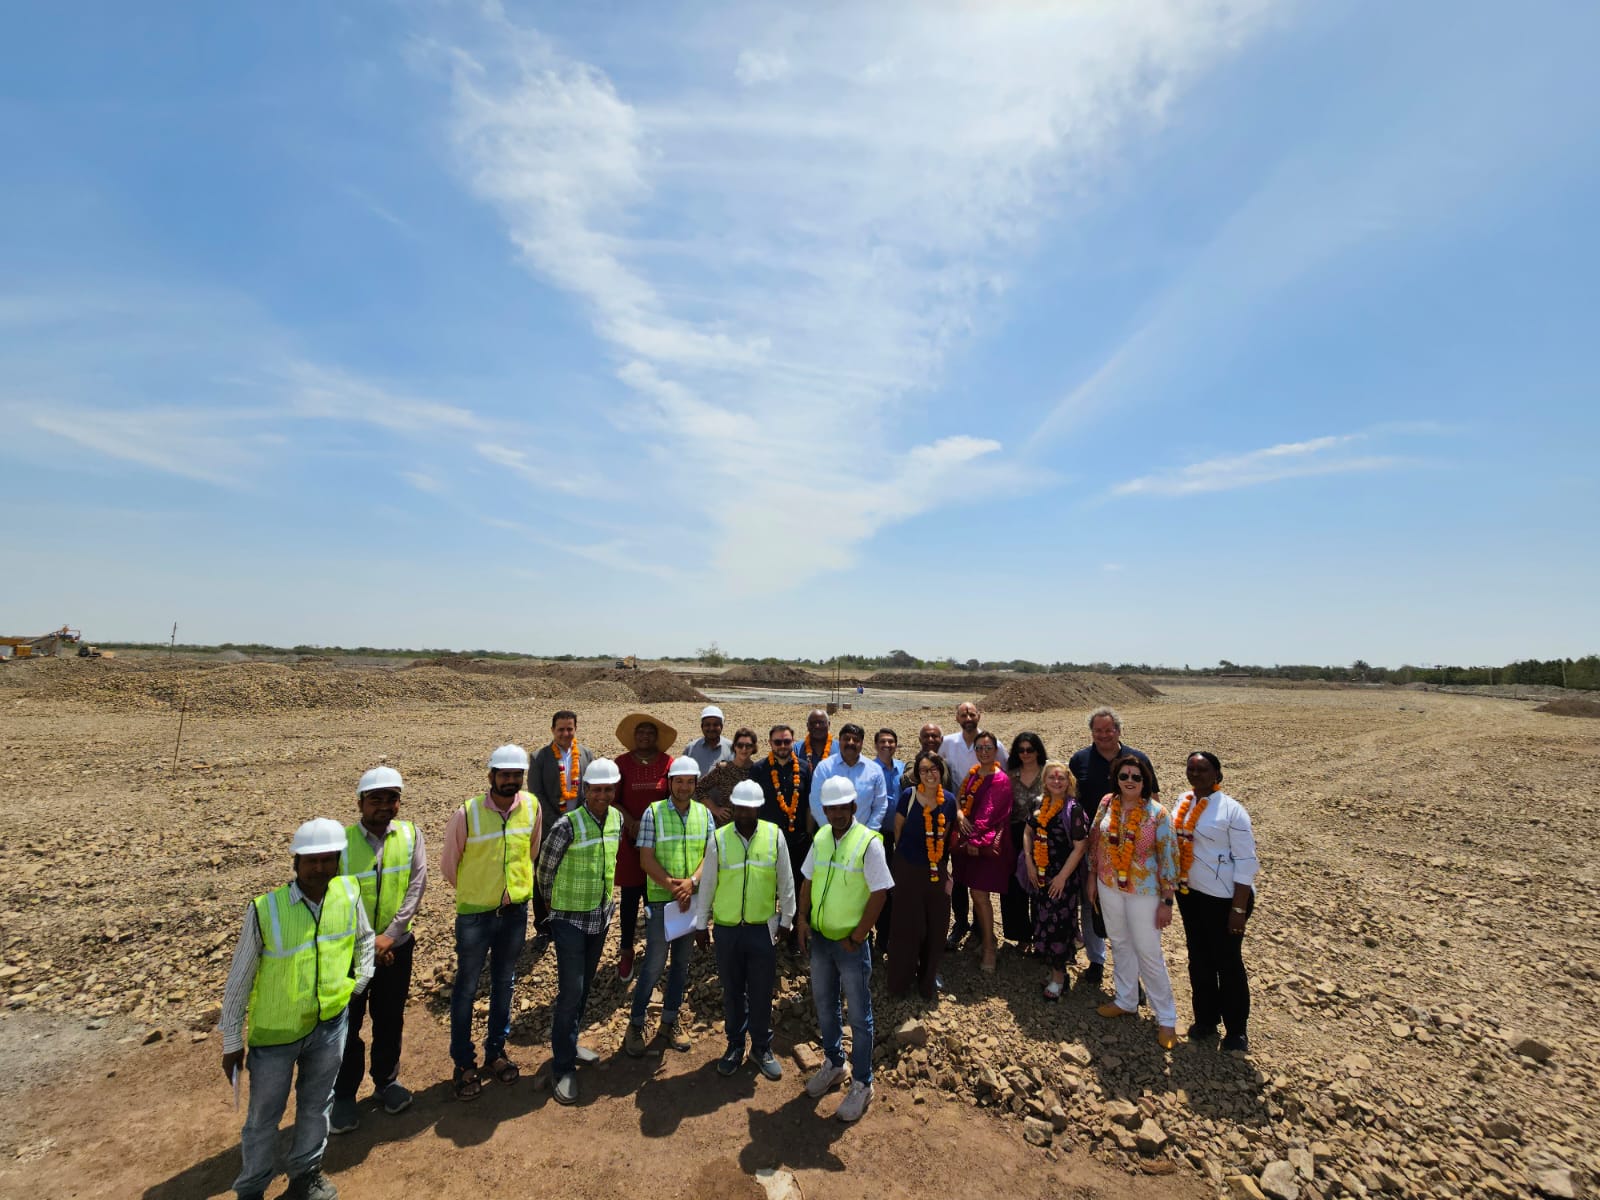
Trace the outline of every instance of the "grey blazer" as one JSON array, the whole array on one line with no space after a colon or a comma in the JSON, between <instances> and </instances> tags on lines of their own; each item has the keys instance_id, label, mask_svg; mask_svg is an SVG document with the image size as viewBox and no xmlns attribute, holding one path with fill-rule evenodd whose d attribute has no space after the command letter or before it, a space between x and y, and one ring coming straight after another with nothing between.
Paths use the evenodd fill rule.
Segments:
<instances>
[{"instance_id":1,"label":"grey blazer","mask_svg":"<svg viewBox=\"0 0 1600 1200\"><path fill-rule=\"evenodd\" d=\"M543 827L547 834L563 813L560 762L548 743L535 754L531 767L529 787L539 799L544 816ZM579 766L578 805L583 802L585 790L581 777L596 755L579 739Z\"/></svg>"}]
</instances>

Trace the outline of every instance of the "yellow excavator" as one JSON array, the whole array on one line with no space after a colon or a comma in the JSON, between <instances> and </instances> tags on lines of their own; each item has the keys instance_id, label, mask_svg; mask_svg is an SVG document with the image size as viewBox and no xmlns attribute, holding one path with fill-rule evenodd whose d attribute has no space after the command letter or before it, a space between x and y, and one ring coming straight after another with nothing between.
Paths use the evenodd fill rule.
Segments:
<instances>
[{"instance_id":1,"label":"yellow excavator","mask_svg":"<svg viewBox=\"0 0 1600 1200\"><path fill-rule=\"evenodd\" d=\"M99 656L100 652L82 644L81 632L64 625L60 629L35 637L0 637L0 647L11 647L10 658L21 659L53 657L58 656L63 646L77 646L79 655L84 657ZM85 654L86 649L92 653Z\"/></svg>"}]
</instances>

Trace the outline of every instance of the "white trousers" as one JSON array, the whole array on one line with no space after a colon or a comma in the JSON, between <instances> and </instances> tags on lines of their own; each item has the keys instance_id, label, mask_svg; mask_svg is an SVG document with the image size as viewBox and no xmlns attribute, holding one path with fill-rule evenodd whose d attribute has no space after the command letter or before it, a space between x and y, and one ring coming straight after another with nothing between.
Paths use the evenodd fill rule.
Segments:
<instances>
[{"instance_id":1,"label":"white trousers","mask_svg":"<svg viewBox=\"0 0 1600 1200\"><path fill-rule=\"evenodd\" d=\"M1139 982L1141 978L1159 1026L1175 1027L1177 1022L1176 1003L1161 945L1161 931L1156 928L1155 919L1160 902L1156 897L1128 893L1102 884L1097 892L1112 954L1114 999L1117 1006L1128 1012L1137 1011Z\"/></svg>"}]
</instances>

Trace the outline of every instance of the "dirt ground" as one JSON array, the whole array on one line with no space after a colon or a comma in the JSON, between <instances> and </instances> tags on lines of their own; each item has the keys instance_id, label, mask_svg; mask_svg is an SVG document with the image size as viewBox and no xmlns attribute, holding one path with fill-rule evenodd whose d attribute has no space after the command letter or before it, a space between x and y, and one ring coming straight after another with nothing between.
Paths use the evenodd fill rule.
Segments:
<instances>
[{"instance_id":1,"label":"dirt ground","mask_svg":"<svg viewBox=\"0 0 1600 1200\"><path fill-rule=\"evenodd\" d=\"M785 1165L809 1196L921 1196L958 1172L963 1196L1217 1195L1227 1175L1281 1185L1286 1167L1299 1196L1584 1194L1600 1175L1600 1055L1595 1046L1600 943L1591 926L1596 872L1590 796L1600 757L1594 722L1533 712L1530 703L1400 691L1293 691L1195 686L1125 710L1127 740L1151 753L1169 794L1176 796L1185 749L1213 748L1255 820L1265 866L1247 947L1255 999L1248 1061L1192 1045L1161 1055L1147 1017L1110 1026L1092 1013L1099 996L1080 984L1058 1006L1041 1003L1039 968L1012 950L990 978L963 952L947 961L945 1002L925 1015L926 1047L900 1047L892 1034L911 1009L879 1004L879 1099L859 1127L818 1120L792 1061L782 1083L716 1077L718 998L703 955L691 980L697 1048L662 1064L617 1058L585 1078L587 1104L563 1110L531 1078L545 1059L553 963L535 964L518 985L517 1052L528 1076L467 1108L447 1100L444 1013L450 962L450 891L440 880L425 899L403 1073L419 1104L397 1120L365 1107L361 1131L331 1144L327 1166L345 1196L474 1195L520 1184L586 1198L634 1188L644 1153L662 1195L749 1195L754 1168ZM289 832L313 814L353 818L355 779L382 756L405 772L405 808L436 849L448 812L480 787L487 750L508 739L541 745L555 701L496 699L355 709L188 713L175 773L176 712L117 709L0 691L0 1195L198 1197L222 1194L237 1167L237 1126L211 1026L244 902L287 877ZM1086 741L1082 711L995 715L1002 737L1031 727L1059 757ZM608 1052L620 1045L625 997L607 955L590 1011L593 1040ZM803 977L791 975L780 994L779 1048L816 1036ZM950 710L852 713L869 730L892 724L908 747L922 718L955 728ZM623 704L581 705L580 741L609 751ZM802 708L728 704L728 727L801 721ZM1024 1143L1023 1117L1062 1112L1050 1149ZM1182 939L1176 924L1164 943L1184 1016L1188 1015ZM699 706L666 703L657 712L691 737ZM1145 1122L1162 1137L1135 1147Z\"/></svg>"}]
</instances>

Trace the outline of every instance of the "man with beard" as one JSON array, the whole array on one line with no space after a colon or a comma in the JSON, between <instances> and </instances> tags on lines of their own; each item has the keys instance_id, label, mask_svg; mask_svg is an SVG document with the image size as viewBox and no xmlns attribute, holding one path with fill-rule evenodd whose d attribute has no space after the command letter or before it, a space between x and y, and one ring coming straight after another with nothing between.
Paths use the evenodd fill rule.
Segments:
<instances>
[{"instance_id":1,"label":"man with beard","mask_svg":"<svg viewBox=\"0 0 1600 1200\"><path fill-rule=\"evenodd\" d=\"M813 773L804 760L794 753L795 733L788 724L777 724L769 732L769 755L753 764L751 779L759 786L763 797L760 819L772 822L783 836L791 864L803 862L811 847L814 829L808 801ZM785 943L795 949L792 928Z\"/></svg>"}]
</instances>

